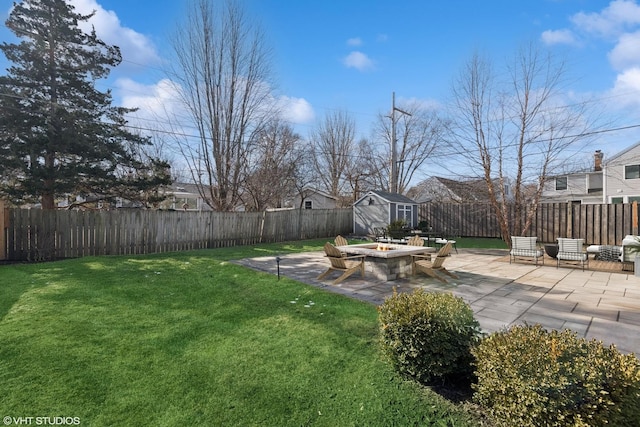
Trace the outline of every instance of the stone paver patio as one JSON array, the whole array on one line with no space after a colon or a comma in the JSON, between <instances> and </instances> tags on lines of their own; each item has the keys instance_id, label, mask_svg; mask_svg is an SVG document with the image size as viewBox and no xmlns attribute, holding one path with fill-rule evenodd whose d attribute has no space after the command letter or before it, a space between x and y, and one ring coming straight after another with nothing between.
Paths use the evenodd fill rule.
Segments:
<instances>
[{"instance_id":1,"label":"stone paver patio","mask_svg":"<svg viewBox=\"0 0 640 427\"><path fill-rule=\"evenodd\" d=\"M281 256L280 274L308 284L379 305L392 294L394 286L399 292L409 292L418 287L437 292L450 292L464 299L472 308L483 330L490 332L517 324L539 324L548 329L573 329L581 337L600 340L607 344L615 344L620 351L640 355L640 278L628 272L583 271L579 268L564 267L558 268L552 262L545 266L506 262L503 251L490 254L485 251L461 250L459 254L453 254L445 264L447 269L457 274L459 279L447 278L449 283L443 283L423 275L387 282L368 277L361 279L357 273L336 286L330 283L335 277L331 275L321 282L315 278L329 267L323 252L313 252L285 255ZM277 275L277 264L274 256L239 260L238 264Z\"/></svg>"}]
</instances>

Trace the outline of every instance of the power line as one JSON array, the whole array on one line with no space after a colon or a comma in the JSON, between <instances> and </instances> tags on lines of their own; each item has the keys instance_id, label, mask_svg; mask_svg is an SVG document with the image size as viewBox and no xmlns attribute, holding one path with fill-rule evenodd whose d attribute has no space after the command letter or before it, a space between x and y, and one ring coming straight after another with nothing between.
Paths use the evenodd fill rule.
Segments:
<instances>
[{"instance_id":1,"label":"power line","mask_svg":"<svg viewBox=\"0 0 640 427\"><path fill-rule=\"evenodd\" d=\"M612 128L602 129L575 134L565 135L554 138L544 138L536 140L535 142L549 142L553 140L576 139L603 134L623 131L640 128L640 124L633 124ZM201 134L182 132L171 130L167 130L130 124L124 124L123 127L134 130L185 138L191 138L198 139L203 138ZM26 97L12 94L0 93L0 96L14 99L34 101ZM452 154L462 154L466 151L450 152L439 154L433 154L429 157L438 158L442 158L450 156ZM134 117L135 119L158 123L167 123L160 120L138 117ZM178 123L176 127L197 129L195 125L186 125ZM366 159L365 156L350 154L349 156L355 159ZM519 145L517 143L503 145L504 148L513 147ZM35 100L35 101L44 103L47 101L41 100ZM417 159L405 158L404 160L419 160ZM114 124L112 123L102 123L105 124ZM461 128L461 126L455 126Z\"/></svg>"}]
</instances>

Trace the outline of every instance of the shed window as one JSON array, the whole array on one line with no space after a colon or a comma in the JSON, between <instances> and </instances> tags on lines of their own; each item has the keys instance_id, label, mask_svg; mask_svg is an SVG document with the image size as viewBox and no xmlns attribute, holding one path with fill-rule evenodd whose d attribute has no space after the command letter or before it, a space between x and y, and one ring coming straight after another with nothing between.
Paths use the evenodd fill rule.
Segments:
<instances>
[{"instance_id":1,"label":"shed window","mask_svg":"<svg viewBox=\"0 0 640 427\"><path fill-rule=\"evenodd\" d=\"M567 177L559 177L555 179L555 187L556 191L565 190L567 189Z\"/></svg>"},{"instance_id":2,"label":"shed window","mask_svg":"<svg viewBox=\"0 0 640 427\"><path fill-rule=\"evenodd\" d=\"M401 204L397 205L397 219L400 220L404 220L404 222L408 225L412 226L412 205L399 205Z\"/></svg>"},{"instance_id":3,"label":"shed window","mask_svg":"<svg viewBox=\"0 0 640 427\"><path fill-rule=\"evenodd\" d=\"M304 209L312 209L312 201L308 200L310 201L305 201L304 204Z\"/></svg>"},{"instance_id":4,"label":"shed window","mask_svg":"<svg viewBox=\"0 0 640 427\"><path fill-rule=\"evenodd\" d=\"M629 165L625 166L625 179L639 179L640 177L640 165Z\"/></svg>"}]
</instances>

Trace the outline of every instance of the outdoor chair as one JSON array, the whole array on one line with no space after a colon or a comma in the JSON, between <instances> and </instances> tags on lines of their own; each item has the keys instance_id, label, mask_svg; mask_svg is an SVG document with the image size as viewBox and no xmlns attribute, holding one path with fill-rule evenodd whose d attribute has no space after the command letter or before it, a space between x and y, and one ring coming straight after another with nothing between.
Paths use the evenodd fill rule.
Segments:
<instances>
[{"instance_id":1,"label":"outdoor chair","mask_svg":"<svg viewBox=\"0 0 640 427\"><path fill-rule=\"evenodd\" d=\"M340 235L338 235L334 240L335 246L346 246L349 244L347 240L347 239ZM347 257L347 253L345 251L341 251L343 257Z\"/></svg>"},{"instance_id":2,"label":"outdoor chair","mask_svg":"<svg viewBox=\"0 0 640 427\"><path fill-rule=\"evenodd\" d=\"M584 272L585 264L588 266L589 260L588 253L583 249L584 239L561 238L557 238L558 242L557 267L559 267L562 260L573 264L574 263L579 262Z\"/></svg>"},{"instance_id":3,"label":"outdoor chair","mask_svg":"<svg viewBox=\"0 0 640 427\"><path fill-rule=\"evenodd\" d=\"M533 258L535 262L535 265L537 265L539 257L544 265L544 249L537 246L537 237L511 236L511 242L512 242L510 254L510 263L518 258Z\"/></svg>"},{"instance_id":4,"label":"outdoor chair","mask_svg":"<svg viewBox=\"0 0 640 427\"><path fill-rule=\"evenodd\" d=\"M381 239L386 239L387 237L387 229L383 227L380 228L376 227L375 229L374 227L375 238L376 236L376 241L378 241Z\"/></svg>"},{"instance_id":5,"label":"outdoor chair","mask_svg":"<svg viewBox=\"0 0 640 427\"><path fill-rule=\"evenodd\" d=\"M635 261L636 256L640 254L640 237L633 235L626 235L622 242L621 251L619 259L622 263L622 271L634 271Z\"/></svg>"},{"instance_id":6,"label":"outdoor chair","mask_svg":"<svg viewBox=\"0 0 640 427\"><path fill-rule=\"evenodd\" d=\"M440 276L437 272L440 272L454 278L458 278L458 276L448 271L443 265L444 261L449 257L452 246L452 242L448 242L437 252L435 260L431 261L431 255L412 255L412 275L416 275L418 272L422 272L429 276L437 279L445 283L448 283L446 279Z\"/></svg>"},{"instance_id":7,"label":"outdoor chair","mask_svg":"<svg viewBox=\"0 0 640 427\"><path fill-rule=\"evenodd\" d=\"M437 245L441 248L449 242L451 243L456 253L458 253L457 248L457 242L455 237L458 233L454 229L450 234L449 236L445 237L446 236L440 237L436 237L434 240L435 245Z\"/></svg>"},{"instance_id":8,"label":"outdoor chair","mask_svg":"<svg viewBox=\"0 0 640 427\"><path fill-rule=\"evenodd\" d=\"M343 274L333 281L333 284L337 284L358 271L364 279L365 268L364 261L366 256L364 255L345 256L333 245L328 241L324 246L325 253L331 264L327 271L326 271L316 278L320 280L333 271L339 271Z\"/></svg>"},{"instance_id":9,"label":"outdoor chair","mask_svg":"<svg viewBox=\"0 0 640 427\"><path fill-rule=\"evenodd\" d=\"M349 244L347 240L347 239L340 235L338 235L335 239L334 241L336 246L346 246Z\"/></svg>"},{"instance_id":10,"label":"outdoor chair","mask_svg":"<svg viewBox=\"0 0 640 427\"><path fill-rule=\"evenodd\" d=\"M414 236L413 236L407 240L407 245L412 246L424 246L424 239L422 239L422 237L416 235Z\"/></svg>"}]
</instances>

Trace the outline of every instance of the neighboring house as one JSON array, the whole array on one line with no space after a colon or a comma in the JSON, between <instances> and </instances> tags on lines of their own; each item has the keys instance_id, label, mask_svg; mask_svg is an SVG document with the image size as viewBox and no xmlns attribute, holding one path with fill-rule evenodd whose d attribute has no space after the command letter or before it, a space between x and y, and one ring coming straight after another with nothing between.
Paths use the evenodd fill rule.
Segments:
<instances>
[{"instance_id":1,"label":"neighboring house","mask_svg":"<svg viewBox=\"0 0 640 427\"><path fill-rule=\"evenodd\" d=\"M161 189L158 191L166 196L164 200L158 204L157 208L164 210L212 211L212 209L204 200L198 191L198 187L196 184L182 183L174 183ZM121 197L117 197L111 202L102 200L98 198L90 196L72 196L60 197L56 204L57 208L67 208L98 210L121 209L142 209L146 208L145 203L138 201L132 201ZM39 203L30 207L34 206L39 207Z\"/></svg>"},{"instance_id":2,"label":"neighboring house","mask_svg":"<svg viewBox=\"0 0 640 427\"><path fill-rule=\"evenodd\" d=\"M585 204L598 204L603 203L604 188L603 185L604 176L603 165L603 153L598 149L594 154L594 162L593 169L586 171L581 171L547 177L543 189L540 202L544 203L563 202Z\"/></svg>"},{"instance_id":3,"label":"neighboring house","mask_svg":"<svg viewBox=\"0 0 640 427\"><path fill-rule=\"evenodd\" d=\"M604 195L602 203L630 203L634 201L640 202L640 141L607 160L604 165Z\"/></svg>"},{"instance_id":4,"label":"neighboring house","mask_svg":"<svg viewBox=\"0 0 640 427\"><path fill-rule=\"evenodd\" d=\"M159 204L159 209L172 210L201 211L212 211L212 209L205 201L200 194L197 184L181 183L173 183L165 188L164 191L167 197L164 201Z\"/></svg>"},{"instance_id":5,"label":"neighboring house","mask_svg":"<svg viewBox=\"0 0 640 427\"><path fill-rule=\"evenodd\" d=\"M353 206L354 222L354 234L359 235L370 235L374 234L374 229L387 227L391 223L397 220L404 220L409 227L416 227L418 223L418 203L411 199L400 194L392 193L381 191L369 191L362 197L355 202Z\"/></svg>"},{"instance_id":6,"label":"neighboring house","mask_svg":"<svg viewBox=\"0 0 640 427\"><path fill-rule=\"evenodd\" d=\"M593 170L560 175L548 177L542 195L541 202L569 202L585 204L595 204L630 203L634 201L640 201L640 141L603 162L603 154L599 149L595 152Z\"/></svg>"},{"instance_id":7,"label":"neighboring house","mask_svg":"<svg viewBox=\"0 0 640 427\"><path fill-rule=\"evenodd\" d=\"M338 205L338 198L322 191L309 187L305 187L300 194L293 196L290 202L285 204L296 209L300 208L303 209L335 209Z\"/></svg>"},{"instance_id":8,"label":"neighboring house","mask_svg":"<svg viewBox=\"0 0 640 427\"><path fill-rule=\"evenodd\" d=\"M489 202L489 196L486 182L482 179L476 179L460 181L439 177L430 177L409 190L408 195L419 203L432 202L454 202L458 203L467 202ZM512 193L510 183L505 183L505 191L507 198L512 198ZM495 180L494 185L499 183Z\"/></svg>"}]
</instances>

